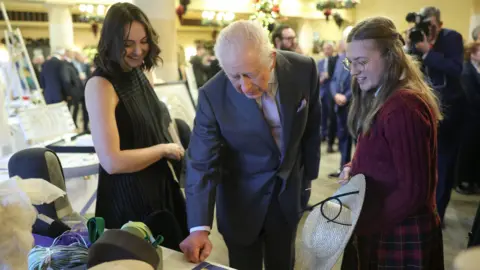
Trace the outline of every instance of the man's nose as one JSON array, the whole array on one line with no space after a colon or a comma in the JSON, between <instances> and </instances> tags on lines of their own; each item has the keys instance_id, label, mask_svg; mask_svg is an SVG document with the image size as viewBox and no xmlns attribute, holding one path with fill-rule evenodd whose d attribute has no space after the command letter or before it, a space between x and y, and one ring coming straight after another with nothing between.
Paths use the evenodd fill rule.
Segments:
<instances>
[{"instance_id":1,"label":"man's nose","mask_svg":"<svg viewBox=\"0 0 480 270\"><path fill-rule=\"evenodd\" d=\"M244 76L243 75L240 82L241 84L241 88L244 93L249 91L251 89L252 85L251 81L248 77Z\"/></svg>"}]
</instances>

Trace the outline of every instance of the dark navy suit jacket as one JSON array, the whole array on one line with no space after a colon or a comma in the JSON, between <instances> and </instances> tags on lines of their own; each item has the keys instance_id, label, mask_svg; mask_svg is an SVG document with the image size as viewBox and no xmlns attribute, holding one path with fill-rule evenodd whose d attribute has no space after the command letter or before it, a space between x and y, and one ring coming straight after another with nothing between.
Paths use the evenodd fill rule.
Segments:
<instances>
[{"instance_id":1,"label":"dark navy suit jacket","mask_svg":"<svg viewBox=\"0 0 480 270\"><path fill-rule=\"evenodd\" d=\"M464 49L462 36L458 32L448 29L442 29L439 33L436 43L423 60L423 64L424 72L428 77L431 86L435 91L440 100L444 117L439 126L439 135L449 144L449 140L452 140L463 122L464 115L465 97L461 82L461 77L463 66Z\"/></svg>"},{"instance_id":2,"label":"dark navy suit jacket","mask_svg":"<svg viewBox=\"0 0 480 270\"><path fill-rule=\"evenodd\" d=\"M326 93L328 96L330 93L330 85L333 74L336 67L337 60L338 56L332 56L334 57L329 57L329 60L328 65L326 70L325 68L325 64L326 58L323 59L319 61L317 65L318 73L320 74L326 71L329 75L329 79L325 80L323 84L321 85L320 86L320 97L324 97Z\"/></svg>"},{"instance_id":3,"label":"dark navy suit jacket","mask_svg":"<svg viewBox=\"0 0 480 270\"><path fill-rule=\"evenodd\" d=\"M69 76L67 72L66 66L66 62L55 57L52 57L43 64L42 69L40 76L40 84L44 91L43 92L46 104L60 103L59 102L65 101L67 96L72 96L71 86L69 82Z\"/></svg>"},{"instance_id":4,"label":"dark navy suit jacket","mask_svg":"<svg viewBox=\"0 0 480 270\"><path fill-rule=\"evenodd\" d=\"M186 197L189 228L200 226L212 226L215 202L216 206L218 228L227 242L248 245L258 239L276 182L280 180L281 188L278 196L281 207L290 225L296 226L301 216L301 196L310 180L317 179L320 159L320 131L321 105L319 101L319 83L317 69L313 59L291 52L277 51L275 71L278 82L279 108L283 133L283 154L277 147L262 113L254 99L248 99L243 93L238 93L222 70L200 89L195 122L187 154Z\"/></svg>"},{"instance_id":5,"label":"dark navy suit jacket","mask_svg":"<svg viewBox=\"0 0 480 270\"><path fill-rule=\"evenodd\" d=\"M431 86L436 90L443 105L447 105L455 102L463 98L463 93L460 80L462 72L464 51L463 40L461 34L453 30L447 29L441 29L436 42L433 47L423 60L425 74L429 77Z\"/></svg>"},{"instance_id":6,"label":"dark navy suit jacket","mask_svg":"<svg viewBox=\"0 0 480 270\"><path fill-rule=\"evenodd\" d=\"M340 54L342 55L338 55L337 61L331 82L330 83L330 91L333 98L337 94L342 94L346 96L347 100L347 105L350 101L352 96L351 85L351 78L350 71L346 70L343 64L344 59L346 58L345 54ZM338 109L338 105L335 105L335 108Z\"/></svg>"}]
</instances>

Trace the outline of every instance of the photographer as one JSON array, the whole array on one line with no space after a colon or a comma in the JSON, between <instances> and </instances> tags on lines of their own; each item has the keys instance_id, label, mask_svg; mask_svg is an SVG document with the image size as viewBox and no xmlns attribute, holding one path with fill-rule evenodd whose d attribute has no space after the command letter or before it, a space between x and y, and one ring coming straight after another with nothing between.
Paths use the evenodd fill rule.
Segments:
<instances>
[{"instance_id":1,"label":"photographer","mask_svg":"<svg viewBox=\"0 0 480 270\"><path fill-rule=\"evenodd\" d=\"M425 7L418 15L414 28L410 29L407 43L411 53L419 56L422 63L422 68L427 80L440 100L444 116L444 120L440 122L438 133L438 168L437 207L442 223L443 223L446 208L450 199L451 191L454 184L454 173L459 145L459 136L463 121L464 115L463 110L464 96L460 81L463 63L463 40L461 34L451 29L442 28L442 23L439 9L435 7ZM418 36L423 37L423 40L419 40ZM407 20L412 15L408 14Z\"/></svg>"}]
</instances>

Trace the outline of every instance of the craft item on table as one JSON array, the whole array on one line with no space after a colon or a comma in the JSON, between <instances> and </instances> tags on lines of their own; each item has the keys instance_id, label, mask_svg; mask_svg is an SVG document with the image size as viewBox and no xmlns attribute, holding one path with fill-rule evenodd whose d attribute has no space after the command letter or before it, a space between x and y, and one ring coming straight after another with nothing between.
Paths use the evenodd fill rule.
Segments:
<instances>
[{"instance_id":1,"label":"craft item on table","mask_svg":"<svg viewBox=\"0 0 480 270\"><path fill-rule=\"evenodd\" d=\"M202 262L202 263L198 265L194 268L191 270L226 270L228 269L220 266L213 265L207 262Z\"/></svg>"},{"instance_id":2,"label":"craft item on table","mask_svg":"<svg viewBox=\"0 0 480 270\"><path fill-rule=\"evenodd\" d=\"M147 225L141 222L134 222L130 221L122 226L121 230L127 231L143 239L151 244L155 248L157 248L163 241L163 236L158 234L157 238L154 237L151 231Z\"/></svg>"},{"instance_id":3,"label":"craft item on table","mask_svg":"<svg viewBox=\"0 0 480 270\"><path fill-rule=\"evenodd\" d=\"M299 255L296 263L303 269L328 270L332 269L345 248L352 235L359 217L364 202L366 185L364 175L358 174L351 178L349 182L338 189L333 196L326 199L314 205L305 211L311 210L304 224Z\"/></svg>"},{"instance_id":4,"label":"craft item on table","mask_svg":"<svg viewBox=\"0 0 480 270\"><path fill-rule=\"evenodd\" d=\"M2 220L2 230L0 230L0 262L2 262L1 270L14 269L28 269L28 254L34 242L32 234L32 227L37 217L37 213L32 204L40 204L49 203L66 194L53 185L41 179L28 179L24 180L18 177L13 177L8 180L0 181L0 220Z\"/></svg>"},{"instance_id":5,"label":"craft item on table","mask_svg":"<svg viewBox=\"0 0 480 270\"><path fill-rule=\"evenodd\" d=\"M88 257L88 248L87 244L81 235L75 233L67 232L56 238L50 247L45 247L35 246L30 252L28 258L28 264L29 270L44 269L65 269L72 268L86 264ZM75 241L68 245L59 245L59 243L63 237L70 237L75 239Z\"/></svg>"},{"instance_id":6,"label":"craft item on table","mask_svg":"<svg viewBox=\"0 0 480 270\"><path fill-rule=\"evenodd\" d=\"M38 214L36 218L48 224L47 234L46 236L54 238L58 237L64 233L71 230L71 228L61 221L59 220L55 220L49 217L42 214Z\"/></svg>"},{"instance_id":7,"label":"craft item on table","mask_svg":"<svg viewBox=\"0 0 480 270\"><path fill-rule=\"evenodd\" d=\"M33 234L34 240L34 245L37 246L47 247L51 246L54 240L54 238L49 237L36 234Z\"/></svg>"},{"instance_id":8,"label":"craft item on table","mask_svg":"<svg viewBox=\"0 0 480 270\"><path fill-rule=\"evenodd\" d=\"M89 239L90 243L93 244L102 236L105 230L105 221L103 218L99 217L93 217L88 220L87 224Z\"/></svg>"},{"instance_id":9,"label":"craft item on table","mask_svg":"<svg viewBox=\"0 0 480 270\"><path fill-rule=\"evenodd\" d=\"M100 238L96 240L94 244L92 244L89 250L87 266L89 269L96 266L104 263L125 260L135 260L144 262L150 265L154 269L162 269L162 258L158 255L157 250L152 244L133 233L123 230L113 229L111 230L106 230Z\"/></svg>"},{"instance_id":10,"label":"craft item on table","mask_svg":"<svg viewBox=\"0 0 480 270\"><path fill-rule=\"evenodd\" d=\"M171 212L167 211L157 211L148 216L143 222L147 225L150 229L154 237L163 236L164 240L161 244L164 247L175 250L181 252L179 246L182 241L188 236L183 232L175 217Z\"/></svg>"}]
</instances>

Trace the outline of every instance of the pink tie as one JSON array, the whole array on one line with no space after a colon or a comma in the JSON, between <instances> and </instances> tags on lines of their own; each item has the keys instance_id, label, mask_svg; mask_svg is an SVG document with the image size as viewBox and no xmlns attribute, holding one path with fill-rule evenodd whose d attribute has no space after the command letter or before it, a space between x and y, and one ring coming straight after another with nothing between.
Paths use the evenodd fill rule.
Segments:
<instances>
[{"instance_id":1,"label":"pink tie","mask_svg":"<svg viewBox=\"0 0 480 270\"><path fill-rule=\"evenodd\" d=\"M268 93L264 93L261 98L262 102L263 113L266 120L271 129L272 135L279 149L282 150L282 129L279 114L278 108L274 97L273 97Z\"/></svg>"}]
</instances>

